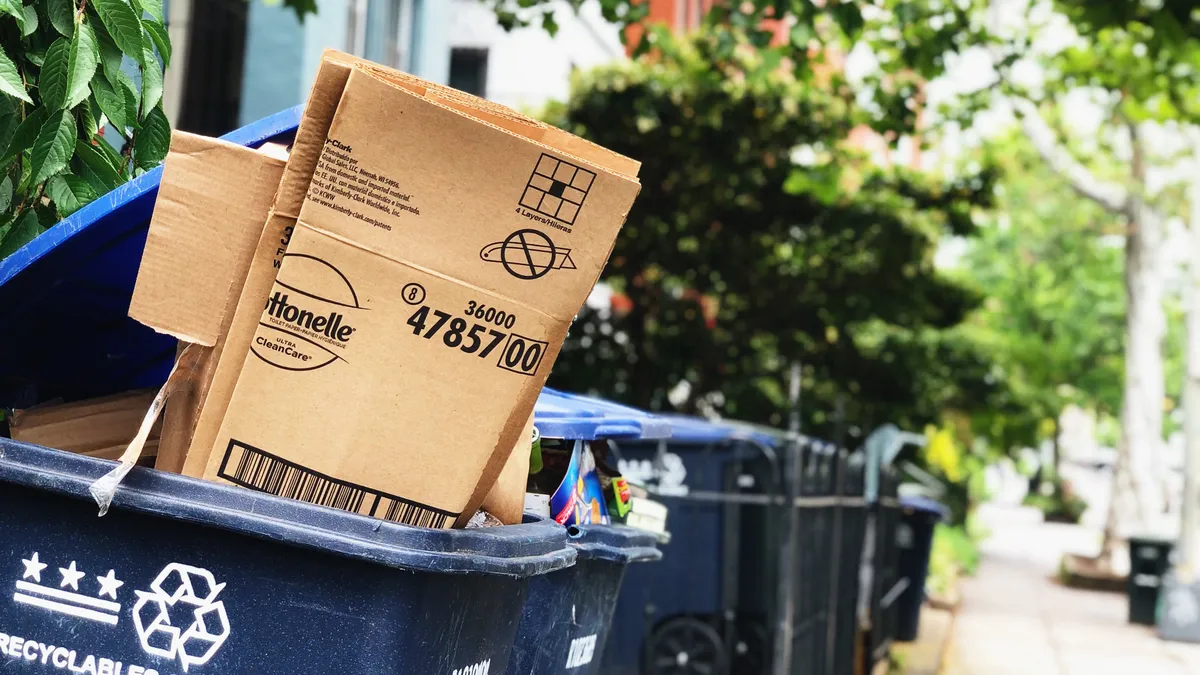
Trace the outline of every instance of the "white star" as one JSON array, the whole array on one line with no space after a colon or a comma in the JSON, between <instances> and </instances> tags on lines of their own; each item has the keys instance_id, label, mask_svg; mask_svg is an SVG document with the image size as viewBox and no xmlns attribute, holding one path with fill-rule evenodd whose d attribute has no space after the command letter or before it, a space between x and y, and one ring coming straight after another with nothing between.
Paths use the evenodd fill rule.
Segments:
<instances>
[{"instance_id":1,"label":"white star","mask_svg":"<svg viewBox=\"0 0 1200 675\"><path fill-rule=\"evenodd\" d=\"M40 574L48 565L40 562L37 551L28 559L23 559L22 562L25 566L25 570L22 579L32 578L37 583L41 583Z\"/></svg>"},{"instance_id":2,"label":"white star","mask_svg":"<svg viewBox=\"0 0 1200 675\"><path fill-rule=\"evenodd\" d=\"M79 591L78 581L86 574L76 570L76 562L72 561L69 568L59 568L62 579L59 587L64 587L71 586L75 591Z\"/></svg>"},{"instance_id":3,"label":"white star","mask_svg":"<svg viewBox=\"0 0 1200 675\"><path fill-rule=\"evenodd\" d=\"M114 599L117 599L117 589L125 583L116 579L114 570L110 570L106 576L97 576L96 578L101 587L97 597L108 595Z\"/></svg>"}]
</instances>

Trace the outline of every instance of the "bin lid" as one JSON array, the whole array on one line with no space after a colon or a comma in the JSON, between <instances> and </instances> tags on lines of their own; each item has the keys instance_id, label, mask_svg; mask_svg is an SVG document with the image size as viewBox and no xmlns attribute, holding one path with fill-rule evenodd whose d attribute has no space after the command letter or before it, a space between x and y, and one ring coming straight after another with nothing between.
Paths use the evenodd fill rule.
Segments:
<instances>
[{"instance_id":1,"label":"bin lid","mask_svg":"<svg viewBox=\"0 0 1200 675\"><path fill-rule=\"evenodd\" d=\"M221 529L225 531L411 571L459 574L486 574L520 578L543 574L570 566L578 556L573 547L567 546L567 534L559 524L547 518L519 525L459 530L424 529L394 523L233 486L137 467L124 480L113 501L112 511L129 511ZM88 487L116 465L112 462L0 438L0 484L9 483L58 494L65 500L82 500L95 507ZM153 536L153 532L130 532L128 536Z\"/></svg>"},{"instance_id":2,"label":"bin lid","mask_svg":"<svg viewBox=\"0 0 1200 675\"><path fill-rule=\"evenodd\" d=\"M649 440L670 437L671 425L662 417L630 407L593 397L559 391L551 388L544 388L535 405L535 424L542 437L572 440L620 439Z\"/></svg>"},{"instance_id":3,"label":"bin lid","mask_svg":"<svg viewBox=\"0 0 1200 675\"><path fill-rule=\"evenodd\" d=\"M661 415L671 423L671 441L692 444L709 444L737 440L748 441L774 448L779 447L787 438L787 433L778 430L733 420L710 420L693 416L674 414Z\"/></svg>"},{"instance_id":4,"label":"bin lid","mask_svg":"<svg viewBox=\"0 0 1200 675\"><path fill-rule=\"evenodd\" d=\"M950 514L948 507L934 500L924 496L901 496L899 500L900 506L905 509L926 513L938 516L939 520L947 520Z\"/></svg>"},{"instance_id":5,"label":"bin lid","mask_svg":"<svg viewBox=\"0 0 1200 675\"><path fill-rule=\"evenodd\" d=\"M0 406L26 406L59 397L72 400L163 384L175 357L176 341L126 317L162 172L161 166L104 195L55 225L0 263L0 342L0 400ZM250 147L291 137L298 125L303 107L294 107L231 132L221 138Z\"/></svg>"}]
</instances>

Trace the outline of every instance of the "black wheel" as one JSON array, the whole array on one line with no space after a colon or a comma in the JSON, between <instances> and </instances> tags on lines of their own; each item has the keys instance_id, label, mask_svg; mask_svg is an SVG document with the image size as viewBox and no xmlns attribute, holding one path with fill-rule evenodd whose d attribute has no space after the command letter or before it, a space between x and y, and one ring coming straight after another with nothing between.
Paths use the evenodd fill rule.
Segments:
<instances>
[{"instance_id":1,"label":"black wheel","mask_svg":"<svg viewBox=\"0 0 1200 675\"><path fill-rule=\"evenodd\" d=\"M681 617L667 621L655 629L646 645L646 675L726 675L727 657L722 639L714 628L700 620L688 617Z\"/></svg>"}]
</instances>

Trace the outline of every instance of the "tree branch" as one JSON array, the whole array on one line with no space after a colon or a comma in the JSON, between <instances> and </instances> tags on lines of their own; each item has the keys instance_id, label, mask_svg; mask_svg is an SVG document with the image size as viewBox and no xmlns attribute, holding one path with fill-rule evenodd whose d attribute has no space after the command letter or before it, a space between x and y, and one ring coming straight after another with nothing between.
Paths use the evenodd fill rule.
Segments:
<instances>
[{"instance_id":1,"label":"tree branch","mask_svg":"<svg viewBox=\"0 0 1200 675\"><path fill-rule=\"evenodd\" d=\"M1128 215L1129 194L1121 185L1101 180L1073 157L1056 136L1042 115L1030 101L1022 99L1012 99L1012 104L1026 134L1039 154L1052 170L1064 178L1075 192L1114 213Z\"/></svg>"}]
</instances>

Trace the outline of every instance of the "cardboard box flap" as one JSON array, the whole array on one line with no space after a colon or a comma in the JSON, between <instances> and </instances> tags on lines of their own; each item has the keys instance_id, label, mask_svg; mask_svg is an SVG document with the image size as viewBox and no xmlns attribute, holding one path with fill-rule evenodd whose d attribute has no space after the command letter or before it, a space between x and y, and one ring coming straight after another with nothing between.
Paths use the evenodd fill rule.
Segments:
<instances>
[{"instance_id":1,"label":"cardboard box flap","mask_svg":"<svg viewBox=\"0 0 1200 675\"><path fill-rule=\"evenodd\" d=\"M223 321L234 299L230 297L230 289L241 284L262 229L262 215L268 208L285 161L232 143L175 131L171 143L128 315L153 329L186 341L212 347L223 332Z\"/></svg>"},{"instance_id":2,"label":"cardboard box flap","mask_svg":"<svg viewBox=\"0 0 1200 675\"><path fill-rule=\"evenodd\" d=\"M455 280L514 301L559 320L570 321L594 285L640 187L636 180L559 151L407 90L360 68L350 74L299 220L305 224L321 223L322 229L390 259L452 276Z\"/></svg>"}]
</instances>

